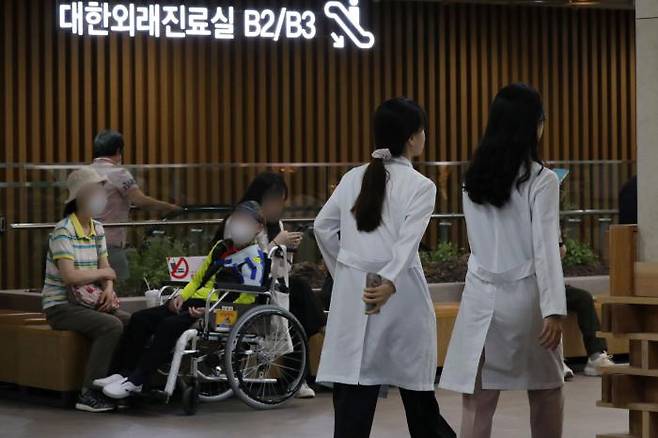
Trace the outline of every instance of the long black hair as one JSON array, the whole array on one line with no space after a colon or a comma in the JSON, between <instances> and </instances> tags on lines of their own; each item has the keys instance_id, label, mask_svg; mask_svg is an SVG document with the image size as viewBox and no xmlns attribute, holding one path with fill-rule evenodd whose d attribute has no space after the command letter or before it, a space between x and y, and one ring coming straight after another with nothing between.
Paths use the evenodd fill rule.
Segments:
<instances>
[{"instance_id":1,"label":"long black hair","mask_svg":"<svg viewBox=\"0 0 658 438\"><path fill-rule=\"evenodd\" d=\"M238 204L248 201L254 201L261 205L263 204L263 200L271 196L281 196L284 200L288 198L289 191L286 182L281 174L272 172L262 172L255 177L250 183ZM272 240L280 232L278 222L271 223L267 222L265 225L269 240ZM226 220L230 214L228 214L218 228L212 242L216 243L223 238Z\"/></svg>"},{"instance_id":2,"label":"long black hair","mask_svg":"<svg viewBox=\"0 0 658 438\"><path fill-rule=\"evenodd\" d=\"M278 173L270 172L264 172L259 174L251 181L239 203L250 201L254 201L262 205L264 198L271 196L280 196L284 199L287 199L288 195L288 187L282 175Z\"/></svg>"},{"instance_id":3,"label":"long black hair","mask_svg":"<svg viewBox=\"0 0 658 438\"><path fill-rule=\"evenodd\" d=\"M539 152L538 126L545 118L541 96L535 89L526 84L516 83L502 88L495 97L491 106L488 123L483 137L466 172L464 182L464 190L472 201L478 204L488 204L498 207L504 206L510 198L512 189L515 184L517 188L531 177L532 162L541 163Z\"/></svg>"},{"instance_id":4,"label":"long black hair","mask_svg":"<svg viewBox=\"0 0 658 438\"><path fill-rule=\"evenodd\" d=\"M415 102L405 97L398 97L383 102L375 111L373 123L375 149L388 148L393 157L400 157L405 151L405 147L410 137L425 128L427 124L426 112ZM361 189L352 210L356 220L358 230L364 232L371 232L378 228L382 220L382 214L385 197L388 174L382 159L373 158L369 164L363 176Z\"/></svg>"},{"instance_id":5,"label":"long black hair","mask_svg":"<svg viewBox=\"0 0 658 438\"><path fill-rule=\"evenodd\" d=\"M72 214L77 212L78 208L77 205L77 201L78 200L74 199L69 202L65 204L63 211L63 216L64 218Z\"/></svg>"}]
</instances>

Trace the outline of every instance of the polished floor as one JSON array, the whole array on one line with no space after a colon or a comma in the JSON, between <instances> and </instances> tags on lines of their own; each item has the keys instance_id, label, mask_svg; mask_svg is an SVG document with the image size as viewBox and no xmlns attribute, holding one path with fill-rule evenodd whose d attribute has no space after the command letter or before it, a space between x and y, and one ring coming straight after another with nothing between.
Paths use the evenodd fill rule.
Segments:
<instances>
[{"instance_id":1,"label":"polished floor","mask_svg":"<svg viewBox=\"0 0 658 438\"><path fill-rule=\"evenodd\" d=\"M198 414L193 417L182 416L178 405L167 406L152 404L128 411L109 414L91 414L0 399L0 437L25 438L72 438L176 438L185 436L222 438L245 437L312 437L317 438L332 437L332 417L331 394L324 391L314 400L295 400L283 408L272 411L254 411L235 400L201 406ZM628 415L621 411L595 407L595 402L600 396L600 379L578 376L565 386L567 398L564 438L579 438L594 437L596 433L622 431L626 429ZM524 393L502 394L494 425L494 438L518 438L529 437L527 398ZM408 436L400 398L397 391L392 391L388 398L380 401L372 434L376 438L398 438ZM445 417L454 427L458 427L460 416L460 397L456 394L438 391L439 399Z\"/></svg>"}]
</instances>

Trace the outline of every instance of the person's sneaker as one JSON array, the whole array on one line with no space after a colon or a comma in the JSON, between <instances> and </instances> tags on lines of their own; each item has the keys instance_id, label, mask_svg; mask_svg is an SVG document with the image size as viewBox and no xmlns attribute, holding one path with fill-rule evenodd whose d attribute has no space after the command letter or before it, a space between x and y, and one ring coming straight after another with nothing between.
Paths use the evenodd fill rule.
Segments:
<instances>
[{"instance_id":1,"label":"person's sneaker","mask_svg":"<svg viewBox=\"0 0 658 438\"><path fill-rule=\"evenodd\" d=\"M584 369L584 374L588 376L595 377L601 376L601 372L600 368L605 367L609 367L617 365L612 361L612 356L606 352L602 352L591 356L588 359L587 365Z\"/></svg>"},{"instance_id":2,"label":"person's sneaker","mask_svg":"<svg viewBox=\"0 0 658 438\"><path fill-rule=\"evenodd\" d=\"M303 382L298 391L295 395L296 398L304 399L313 398L316 396L315 391L305 382Z\"/></svg>"},{"instance_id":3,"label":"person's sneaker","mask_svg":"<svg viewBox=\"0 0 658 438\"><path fill-rule=\"evenodd\" d=\"M98 388L103 388L106 386L115 382L123 380L125 377L119 374L114 374L107 377L99 379L97 379L93 381L93 385Z\"/></svg>"},{"instance_id":4,"label":"person's sneaker","mask_svg":"<svg viewBox=\"0 0 658 438\"><path fill-rule=\"evenodd\" d=\"M136 386L126 378L122 379L124 380L117 381L108 385L103 388L103 394L113 399L118 400L126 398L132 394L141 392L142 388L142 385Z\"/></svg>"},{"instance_id":5,"label":"person's sneaker","mask_svg":"<svg viewBox=\"0 0 658 438\"><path fill-rule=\"evenodd\" d=\"M564 380L567 381L573 379L575 375L573 370L564 362L563 363L563 368Z\"/></svg>"},{"instance_id":6,"label":"person's sneaker","mask_svg":"<svg viewBox=\"0 0 658 438\"><path fill-rule=\"evenodd\" d=\"M85 393L80 395L75 406L77 410L88 412L97 413L113 411L116 407L114 403L98 391L92 390L87 390Z\"/></svg>"}]
</instances>

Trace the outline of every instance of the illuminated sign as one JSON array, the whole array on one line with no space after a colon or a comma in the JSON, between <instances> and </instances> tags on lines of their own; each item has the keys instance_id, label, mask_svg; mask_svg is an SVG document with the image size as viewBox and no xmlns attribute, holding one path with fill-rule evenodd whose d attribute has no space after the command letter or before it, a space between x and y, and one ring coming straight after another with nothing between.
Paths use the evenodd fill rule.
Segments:
<instances>
[{"instance_id":1,"label":"illuminated sign","mask_svg":"<svg viewBox=\"0 0 658 438\"><path fill-rule=\"evenodd\" d=\"M132 37L141 32L157 38L213 37L219 40L234 40L239 32L241 37L268 39L275 41L282 39L314 39L317 35L317 20L324 18L336 29L330 33L334 48L345 48L347 39L355 46L361 49L371 49L376 42L373 33L364 29L360 19L359 0L347 0L347 6L344 1L333 0L325 2L321 15L311 10L290 10L285 7L278 9L252 9L238 10L232 6L212 7L214 8L179 5L162 5L158 4L140 5L91 1L87 2L77 1L59 5L58 21L60 29L67 29L77 35L107 36L110 32L127 34ZM236 26L236 19L241 25Z\"/></svg>"}]
</instances>

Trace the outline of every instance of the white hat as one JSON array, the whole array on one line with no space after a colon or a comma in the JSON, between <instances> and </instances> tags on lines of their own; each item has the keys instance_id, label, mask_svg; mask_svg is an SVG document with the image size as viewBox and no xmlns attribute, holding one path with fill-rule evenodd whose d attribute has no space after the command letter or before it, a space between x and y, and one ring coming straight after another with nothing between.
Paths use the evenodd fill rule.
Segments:
<instances>
[{"instance_id":1,"label":"white hat","mask_svg":"<svg viewBox=\"0 0 658 438\"><path fill-rule=\"evenodd\" d=\"M91 167L87 166L74 171L68 175L66 184L68 192L68 197L65 203L67 204L76 199L80 191L86 186L93 184L103 183L107 181L106 177L99 174L96 170Z\"/></svg>"}]
</instances>

